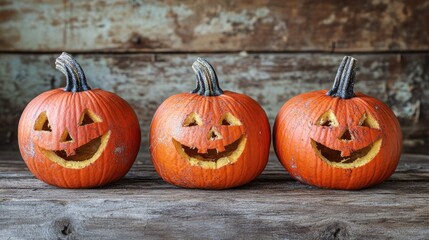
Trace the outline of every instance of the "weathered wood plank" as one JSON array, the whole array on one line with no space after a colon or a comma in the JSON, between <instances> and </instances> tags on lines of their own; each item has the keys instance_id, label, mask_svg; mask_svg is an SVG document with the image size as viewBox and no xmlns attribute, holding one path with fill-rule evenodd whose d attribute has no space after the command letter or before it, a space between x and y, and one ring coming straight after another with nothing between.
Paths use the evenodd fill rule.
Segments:
<instances>
[{"instance_id":1,"label":"weathered wood plank","mask_svg":"<svg viewBox=\"0 0 429 240\"><path fill-rule=\"evenodd\" d=\"M278 111L285 101L303 92L330 88L338 65L343 55L337 54L251 54L247 55L223 54L203 54L215 67L221 80L221 86L225 89L245 93L257 100L265 109L272 124ZM195 80L191 65L198 55L194 54L113 54L89 55L75 55L85 70L91 86L115 92L130 102L136 111L141 124L143 149L147 149L149 124L156 109L168 96L181 92L187 92L193 89ZM359 64L355 89L376 97L388 103L400 119L404 136L404 151L409 152L429 154L429 125L429 54L385 54L381 55L365 54L356 54ZM16 145L16 130L19 117L26 104L38 94L49 89L64 86L64 77L53 66L57 54L36 55L28 54L0 54L0 144L3 149Z\"/></svg>"},{"instance_id":2,"label":"weathered wood plank","mask_svg":"<svg viewBox=\"0 0 429 240\"><path fill-rule=\"evenodd\" d=\"M0 3L0 51L108 51L126 52L131 51L176 51L180 52L199 51L209 52L218 51L377 51L429 51L429 4L424 0L394 0L338 1L334 0L324 1L297 0L291 1L274 0L270 1L261 0L248 2L214 1L198 1L188 0L179 2L167 0L160 1L148 0L121 1L117 0L91 1L19 1L5 0Z\"/></svg>"},{"instance_id":3,"label":"weathered wood plank","mask_svg":"<svg viewBox=\"0 0 429 240\"><path fill-rule=\"evenodd\" d=\"M27 194L28 198L4 199L0 204L2 211L0 233L2 240L9 237L26 239L31 238L52 238L97 239L105 238L118 239L154 238L161 239L199 239L203 238L218 239L426 239L429 233L428 227L429 211L427 204L428 199L427 194L394 192L381 194L372 194L366 191L341 193L314 189L294 189L290 187L282 191L234 190L218 192L181 190L167 191L162 189L150 192L144 190L131 192L123 191L100 190L95 194L85 194L63 191L37 191ZM11 195L9 191L2 191L2 194ZM51 196L41 200L40 195ZM72 196L83 196L78 198Z\"/></svg>"},{"instance_id":4,"label":"weathered wood plank","mask_svg":"<svg viewBox=\"0 0 429 240\"><path fill-rule=\"evenodd\" d=\"M0 203L1 217L0 237L4 240L8 237L21 238L61 238L72 237L77 239L96 238L128 239L145 237L194 239L199 238L222 239L226 238L267 239L277 238L284 239L319 239L324 235L329 235L323 239L425 239L429 233L428 227L429 221L428 194L396 191L378 193L369 191L351 192L342 192L304 188L295 188L297 184L289 184L281 190L264 190L240 189L217 192L209 191L195 191L179 189L170 190L162 189L150 191L143 189L134 191L108 190L100 189L95 192L90 191L50 190L24 191L0 190L5 197ZM427 184L417 183L413 187L414 191L427 190Z\"/></svg>"},{"instance_id":5,"label":"weathered wood plank","mask_svg":"<svg viewBox=\"0 0 429 240\"><path fill-rule=\"evenodd\" d=\"M428 156L403 155L397 172L387 182L372 188L360 191L340 191L319 189L302 184L290 179L271 154L269 166L257 180L243 187L224 191L190 190L176 188L156 178L152 167L145 164L148 154L141 154L129 174L120 182L103 188L86 190L66 190L47 186L33 177L26 187L33 185L33 188L9 188L4 185L5 180L12 182L31 177L28 170L24 176L9 177L11 173L25 171L25 167L17 152L0 152L0 157L0 235L0 239L17 238L22 239L49 238L70 239L103 238L122 239L151 238L160 239L171 238L194 239L199 238L222 239L392 239L425 239L429 234L429 207L427 203L429 199L429 165ZM424 177L420 180L407 181L402 178L395 177L398 173L413 178L417 175Z\"/></svg>"},{"instance_id":6,"label":"weathered wood plank","mask_svg":"<svg viewBox=\"0 0 429 240\"><path fill-rule=\"evenodd\" d=\"M42 189L52 189L55 188L37 180L26 167L18 151L0 151L0 189L31 189L35 190ZM150 160L150 156L147 150L143 150L138 156L133 166L130 170L126 177L119 182L108 186L109 189L149 189L155 186L157 188L175 189L176 188L163 182L156 172ZM427 182L429 178L429 156L403 154L394 175L389 178L386 182L403 182L403 187L408 188L406 183ZM271 153L268 165L261 176L253 183L249 186L260 188L281 189L283 184L287 184L291 182L296 182L287 173L284 168L280 163L274 153Z\"/></svg>"}]
</instances>

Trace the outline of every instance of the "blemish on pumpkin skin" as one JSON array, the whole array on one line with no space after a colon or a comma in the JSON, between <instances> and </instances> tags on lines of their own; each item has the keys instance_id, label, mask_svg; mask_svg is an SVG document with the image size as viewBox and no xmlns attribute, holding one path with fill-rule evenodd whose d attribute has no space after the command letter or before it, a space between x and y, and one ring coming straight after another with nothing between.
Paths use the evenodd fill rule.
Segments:
<instances>
[{"instance_id":1,"label":"blemish on pumpkin skin","mask_svg":"<svg viewBox=\"0 0 429 240\"><path fill-rule=\"evenodd\" d=\"M150 144L150 149L154 149L159 145L157 144L165 145L169 144L169 139L173 138L170 136L160 136L162 137L157 137L157 139Z\"/></svg>"},{"instance_id":2,"label":"blemish on pumpkin skin","mask_svg":"<svg viewBox=\"0 0 429 240\"><path fill-rule=\"evenodd\" d=\"M35 154L34 145L32 141L24 148L24 153L29 157L33 158Z\"/></svg>"},{"instance_id":3,"label":"blemish on pumpkin skin","mask_svg":"<svg viewBox=\"0 0 429 240\"><path fill-rule=\"evenodd\" d=\"M294 178L299 181L302 182L304 182L302 178L300 176L296 175L294 175Z\"/></svg>"},{"instance_id":4,"label":"blemish on pumpkin skin","mask_svg":"<svg viewBox=\"0 0 429 240\"><path fill-rule=\"evenodd\" d=\"M345 172L347 176L351 176L353 170L351 169L346 169Z\"/></svg>"},{"instance_id":5,"label":"blemish on pumpkin skin","mask_svg":"<svg viewBox=\"0 0 429 240\"><path fill-rule=\"evenodd\" d=\"M120 147L116 147L114 150L114 154L119 155L117 154L122 154L123 153L125 148L123 147L125 146L119 146Z\"/></svg>"},{"instance_id":6,"label":"blemish on pumpkin skin","mask_svg":"<svg viewBox=\"0 0 429 240\"><path fill-rule=\"evenodd\" d=\"M291 161L291 168L295 169L296 168L297 168L294 158L294 157L293 155L290 161Z\"/></svg>"}]
</instances>

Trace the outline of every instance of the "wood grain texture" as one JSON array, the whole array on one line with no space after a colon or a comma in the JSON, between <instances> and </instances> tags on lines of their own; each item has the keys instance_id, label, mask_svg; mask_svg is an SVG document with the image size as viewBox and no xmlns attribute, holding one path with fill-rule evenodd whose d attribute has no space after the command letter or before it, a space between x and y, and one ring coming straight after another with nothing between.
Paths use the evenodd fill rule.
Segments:
<instances>
[{"instance_id":1,"label":"wood grain texture","mask_svg":"<svg viewBox=\"0 0 429 240\"><path fill-rule=\"evenodd\" d=\"M291 97L304 92L331 88L337 67L341 60L342 54L224 54L109 54L74 55L85 70L89 83L92 87L112 91L129 101L137 113L141 124L143 149L148 149L148 132L151 120L156 109L166 98L174 94L191 91L195 84L195 77L191 67L197 56L203 56L211 62L217 71L222 88L247 94L258 101L266 111L272 124L278 110ZM429 54L385 54L381 55L365 54L355 54L358 61L357 81L355 90L378 98L390 105L400 120L404 136L404 151L409 152L429 154L429 127L427 123L429 119ZM29 101L37 95L52 88L65 87L65 77L53 67L57 54L34 55L30 54L0 54L0 142L7 148L16 143L16 129L21 112Z\"/></svg>"},{"instance_id":2,"label":"wood grain texture","mask_svg":"<svg viewBox=\"0 0 429 240\"><path fill-rule=\"evenodd\" d=\"M404 0L326 1L303 1L261 0L248 2L214 1L205 0L201 1L142 0L124 1L114 0L92 1L38 1L34 0L22 1L5 0L0 3L0 51L45 51L113 52L125 52L132 51L145 52L162 51L175 52L262 51L406 51L429 51L429 3L424 0Z\"/></svg>"},{"instance_id":3,"label":"wood grain texture","mask_svg":"<svg viewBox=\"0 0 429 240\"><path fill-rule=\"evenodd\" d=\"M369 189L358 191L340 191L319 189L299 183L289 177L275 157L271 155L269 164L263 174L250 184L239 188L224 191L192 190L180 189L163 182L154 171L153 166L148 163L148 153L142 153L127 176L121 181L103 188L83 190L71 190L59 189L45 184L34 178L26 168L18 152L0 151L0 239L29 239L43 238L52 239L79 239L94 238L129 239L144 238L163 239L167 238L198 239L204 238L217 239L426 239L429 234L429 208L427 204L429 197L429 157L420 155L403 155L396 173L385 183Z\"/></svg>"}]
</instances>

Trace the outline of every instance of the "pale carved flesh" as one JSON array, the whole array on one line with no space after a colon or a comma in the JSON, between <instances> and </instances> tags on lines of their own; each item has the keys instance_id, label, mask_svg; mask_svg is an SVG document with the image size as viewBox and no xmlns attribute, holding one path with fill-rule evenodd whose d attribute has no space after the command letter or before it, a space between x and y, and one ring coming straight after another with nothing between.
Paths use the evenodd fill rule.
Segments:
<instances>
[{"instance_id":1,"label":"pale carved flesh","mask_svg":"<svg viewBox=\"0 0 429 240\"><path fill-rule=\"evenodd\" d=\"M39 149L43 154L47 158L51 161L56 163L65 168L80 169L89 166L97 160L104 151L110 137L111 132L107 130L107 132L99 136L76 148L72 154L67 154L65 150L51 150L43 148L39 146ZM37 119L34 126L35 131L53 132L52 131L46 112L42 112ZM99 122L101 122L101 118L86 108L77 126L82 126ZM74 141L66 129L60 137L59 141L65 143Z\"/></svg>"},{"instance_id":2,"label":"pale carved flesh","mask_svg":"<svg viewBox=\"0 0 429 240\"><path fill-rule=\"evenodd\" d=\"M207 151L203 153L196 147L188 146L173 138L172 141L178 152L181 156L188 160L191 165L209 169L217 169L233 163L237 161L245 149L247 138L243 133L238 139L231 143L224 146L224 150L220 152L217 148L211 149L207 149ZM192 113L187 116L182 125L184 127L197 127L202 125L203 123L199 115L195 113ZM234 126L239 126L243 124L230 113L225 113L220 122L221 125ZM223 138L221 134L213 126L207 134L208 139L211 141L217 141Z\"/></svg>"},{"instance_id":3,"label":"pale carved flesh","mask_svg":"<svg viewBox=\"0 0 429 240\"><path fill-rule=\"evenodd\" d=\"M343 155L343 151L337 149L333 149L311 138L311 143L312 147L318 156L320 158L330 165L341 168L346 168L344 169L359 167L364 165L370 162L378 153L381 147L382 139L380 138L362 148L356 150L347 155ZM338 121L332 111L328 111L321 115L315 125L319 126L332 127L338 127L339 125ZM380 129L378 122L370 115L365 112L359 122L359 126L367 127L376 129ZM347 128L345 132L338 137L338 141L355 141L354 137Z\"/></svg>"}]
</instances>

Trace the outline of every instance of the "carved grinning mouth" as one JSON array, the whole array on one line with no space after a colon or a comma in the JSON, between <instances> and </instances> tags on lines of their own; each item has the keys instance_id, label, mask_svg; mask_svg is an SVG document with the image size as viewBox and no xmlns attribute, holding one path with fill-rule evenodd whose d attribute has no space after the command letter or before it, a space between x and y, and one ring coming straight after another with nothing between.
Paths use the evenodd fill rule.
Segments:
<instances>
[{"instance_id":1,"label":"carved grinning mouth","mask_svg":"<svg viewBox=\"0 0 429 240\"><path fill-rule=\"evenodd\" d=\"M197 158L202 161L216 161L221 158L226 157L227 157L233 154L235 150L237 150L239 144L242 139L243 138L240 138L234 142L233 143L226 146L225 147L225 151L219 152L215 149L209 149L208 148L207 153L202 154L198 153L198 148L191 148L185 145L181 144L182 147L186 154L191 157L196 158Z\"/></svg>"},{"instance_id":2,"label":"carved grinning mouth","mask_svg":"<svg viewBox=\"0 0 429 240\"><path fill-rule=\"evenodd\" d=\"M225 150L221 152L218 152L217 149L207 149L207 153L198 153L198 148L193 148L182 144L178 141L173 138L173 142L175 146L177 151L183 156L194 166L200 166L204 168L216 169L232 163L236 162L241 155L243 151L247 141L246 137L242 136L239 139L230 144L225 146Z\"/></svg>"},{"instance_id":3,"label":"carved grinning mouth","mask_svg":"<svg viewBox=\"0 0 429 240\"><path fill-rule=\"evenodd\" d=\"M106 133L98 137L75 149L75 154L68 156L64 150L49 150L39 147L45 157L54 162L62 166L67 168L80 169L85 167L96 161L104 150L106 146L110 136L110 130Z\"/></svg>"},{"instance_id":4,"label":"carved grinning mouth","mask_svg":"<svg viewBox=\"0 0 429 240\"><path fill-rule=\"evenodd\" d=\"M381 139L377 140L371 144L367 146L353 152L348 156L342 156L340 151L332 149L312 139L311 138L311 143L316 152L320 158L324 160L328 163L337 167L344 168L349 168L358 167L364 165L372 160L376 156L379 151L381 144Z\"/></svg>"},{"instance_id":5,"label":"carved grinning mouth","mask_svg":"<svg viewBox=\"0 0 429 240\"><path fill-rule=\"evenodd\" d=\"M368 153L372 148L373 144L368 145L368 146L354 152L349 155L351 156L342 157L341 155L341 151L338 151L330 148L320 143L317 142L315 143L317 148L324 157L330 161L340 163L351 163L360 158L363 157L368 154Z\"/></svg>"},{"instance_id":6,"label":"carved grinning mouth","mask_svg":"<svg viewBox=\"0 0 429 240\"><path fill-rule=\"evenodd\" d=\"M73 155L67 156L66 151L62 150L53 151L57 156L62 158L67 161L83 161L92 157L96 153L99 148L101 144L101 140L102 136L100 136L79 147L75 149L75 154Z\"/></svg>"}]
</instances>

